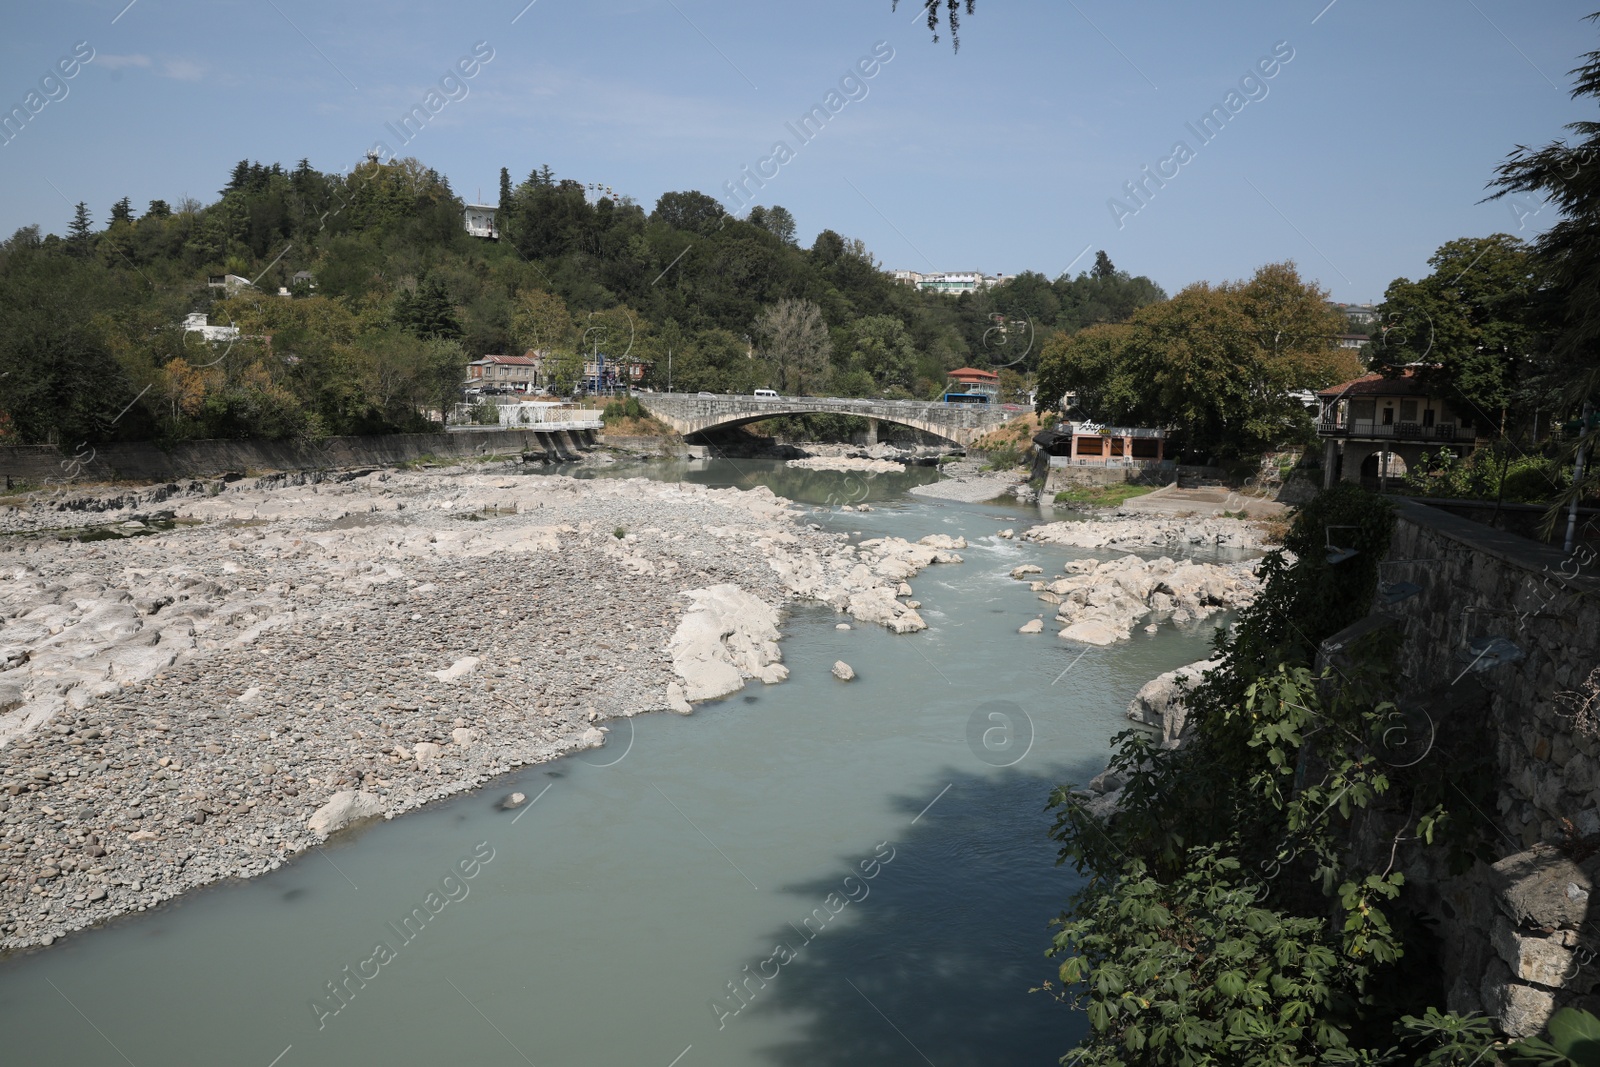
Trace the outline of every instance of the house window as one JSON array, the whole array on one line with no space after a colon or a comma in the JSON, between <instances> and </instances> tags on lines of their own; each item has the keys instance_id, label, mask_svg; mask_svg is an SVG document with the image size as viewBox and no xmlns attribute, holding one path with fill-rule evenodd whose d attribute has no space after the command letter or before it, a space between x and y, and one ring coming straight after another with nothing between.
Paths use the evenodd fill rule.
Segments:
<instances>
[{"instance_id":1,"label":"house window","mask_svg":"<svg viewBox=\"0 0 1600 1067\"><path fill-rule=\"evenodd\" d=\"M1435 422L1435 410L1430 407L1423 411L1423 427L1428 428L1434 427Z\"/></svg>"},{"instance_id":2,"label":"house window","mask_svg":"<svg viewBox=\"0 0 1600 1067\"><path fill-rule=\"evenodd\" d=\"M1400 421L1405 422L1415 422L1417 419L1417 402L1414 400L1402 400L1400 406Z\"/></svg>"},{"instance_id":3,"label":"house window","mask_svg":"<svg viewBox=\"0 0 1600 1067\"><path fill-rule=\"evenodd\" d=\"M1394 407L1386 405L1382 412L1382 424L1386 426L1392 425L1394 421Z\"/></svg>"},{"instance_id":4,"label":"house window","mask_svg":"<svg viewBox=\"0 0 1600 1067\"><path fill-rule=\"evenodd\" d=\"M1360 421L1371 422L1375 416L1375 401L1368 399L1366 400L1353 400L1350 405L1350 416L1352 421Z\"/></svg>"}]
</instances>

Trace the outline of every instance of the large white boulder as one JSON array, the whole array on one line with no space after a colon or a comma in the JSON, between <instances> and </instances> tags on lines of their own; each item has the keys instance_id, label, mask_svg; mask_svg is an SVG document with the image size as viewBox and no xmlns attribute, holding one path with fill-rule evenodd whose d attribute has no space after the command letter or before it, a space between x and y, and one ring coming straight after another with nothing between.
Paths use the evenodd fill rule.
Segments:
<instances>
[{"instance_id":1,"label":"large white boulder","mask_svg":"<svg viewBox=\"0 0 1600 1067\"><path fill-rule=\"evenodd\" d=\"M325 837L334 833L357 821L383 815L385 810L382 798L376 795L354 790L343 790L336 793L321 807L316 810L308 821L307 826L312 833Z\"/></svg>"},{"instance_id":2,"label":"large white boulder","mask_svg":"<svg viewBox=\"0 0 1600 1067\"><path fill-rule=\"evenodd\" d=\"M1198 684L1204 673L1220 665L1219 658L1195 662L1157 676L1141 688L1130 703L1126 714L1129 719L1153 727L1161 733L1163 747L1170 748L1177 747L1186 736L1188 710L1183 696L1184 692Z\"/></svg>"},{"instance_id":3,"label":"large white boulder","mask_svg":"<svg viewBox=\"0 0 1600 1067\"><path fill-rule=\"evenodd\" d=\"M683 698L689 702L713 699L741 689L746 678L758 678L770 684L786 679L788 670L781 665L777 611L762 600L732 584L726 583L687 592L693 603L680 622L669 644L674 670L682 680Z\"/></svg>"}]
</instances>

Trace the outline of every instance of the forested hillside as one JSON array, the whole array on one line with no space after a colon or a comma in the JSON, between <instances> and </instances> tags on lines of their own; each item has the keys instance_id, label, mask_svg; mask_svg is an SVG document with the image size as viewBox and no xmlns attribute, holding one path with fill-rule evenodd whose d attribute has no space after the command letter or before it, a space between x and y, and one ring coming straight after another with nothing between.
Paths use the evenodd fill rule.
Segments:
<instances>
[{"instance_id":1,"label":"forested hillside","mask_svg":"<svg viewBox=\"0 0 1600 1067\"><path fill-rule=\"evenodd\" d=\"M701 192L668 192L649 213L626 197L593 199L583 185L539 168L518 184L501 171L497 241L467 235L461 201L443 176L414 159L364 162L346 175L240 161L214 203L152 201L141 215L124 198L101 229L82 203L61 238L30 225L0 245L0 439L21 442L259 436L282 437L420 430L456 396L466 362L482 355L539 349L579 367L580 352L644 359L650 386L739 391L780 381L785 328L811 328L804 388L843 395L938 396L946 370L965 364L1004 368L1013 388L1032 370L1045 333L1119 321L1165 296L1152 282L1117 271L1102 252L1093 271L1054 280L1030 273L986 293L951 298L898 285L861 243L824 229L806 249L798 246L793 216L781 207L755 208L738 220ZM210 326L237 326L239 338L208 340L182 323L194 311L208 314ZM249 280L249 287L207 285L226 274Z\"/></svg>"}]
</instances>

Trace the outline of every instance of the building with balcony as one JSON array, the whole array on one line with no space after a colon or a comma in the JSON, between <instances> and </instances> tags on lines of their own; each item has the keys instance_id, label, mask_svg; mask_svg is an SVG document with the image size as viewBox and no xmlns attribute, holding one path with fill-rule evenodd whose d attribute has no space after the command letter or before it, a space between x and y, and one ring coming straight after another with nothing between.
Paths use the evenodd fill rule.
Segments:
<instances>
[{"instance_id":1,"label":"building with balcony","mask_svg":"<svg viewBox=\"0 0 1600 1067\"><path fill-rule=\"evenodd\" d=\"M1324 488L1330 487L1338 480L1358 482L1383 490L1419 463L1423 454L1448 447L1460 458L1474 449L1478 435L1473 412L1446 400L1439 389L1429 387L1412 368L1393 378L1374 373L1317 392L1321 408L1317 430L1324 443Z\"/></svg>"}]
</instances>

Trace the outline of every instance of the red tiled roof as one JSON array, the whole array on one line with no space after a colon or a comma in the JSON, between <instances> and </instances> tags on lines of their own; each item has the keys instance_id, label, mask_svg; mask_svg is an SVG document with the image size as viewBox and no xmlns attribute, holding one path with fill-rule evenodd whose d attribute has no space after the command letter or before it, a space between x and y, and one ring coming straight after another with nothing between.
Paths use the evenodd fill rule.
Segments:
<instances>
[{"instance_id":1,"label":"red tiled roof","mask_svg":"<svg viewBox=\"0 0 1600 1067\"><path fill-rule=\"evenodd\" d=\"M484 355L480 362L508 365L529 366L537 366L539 361L523 356L491 355Z\"/></svg>"},{"instance_id":2,"label":"red tiled roof","mask_svg":"<svg viewBox=\"0 0 1600 1067\"><path fill-rule=\"evenodd\" d=\"M1391 396L1427 396L1432 391L1414 375L1414 371L1407 370L1399 377L1389 377L1376 373L1370 373L1356 379L1318 391L1317 396L1330 400L1341 398Z\"/></svg>"},{"instance_id":3,"label":"red tiled roof","mask_svg":"<svg viewBox=\"0 0 1600 1067\"><path fill-rule=\"evenodd\" d=\"M963 367L948 372L947 377L954 378L970 378L980 380L989 380L998 381L999 374L970 367Z\"/></svg>"}]
</instances>

